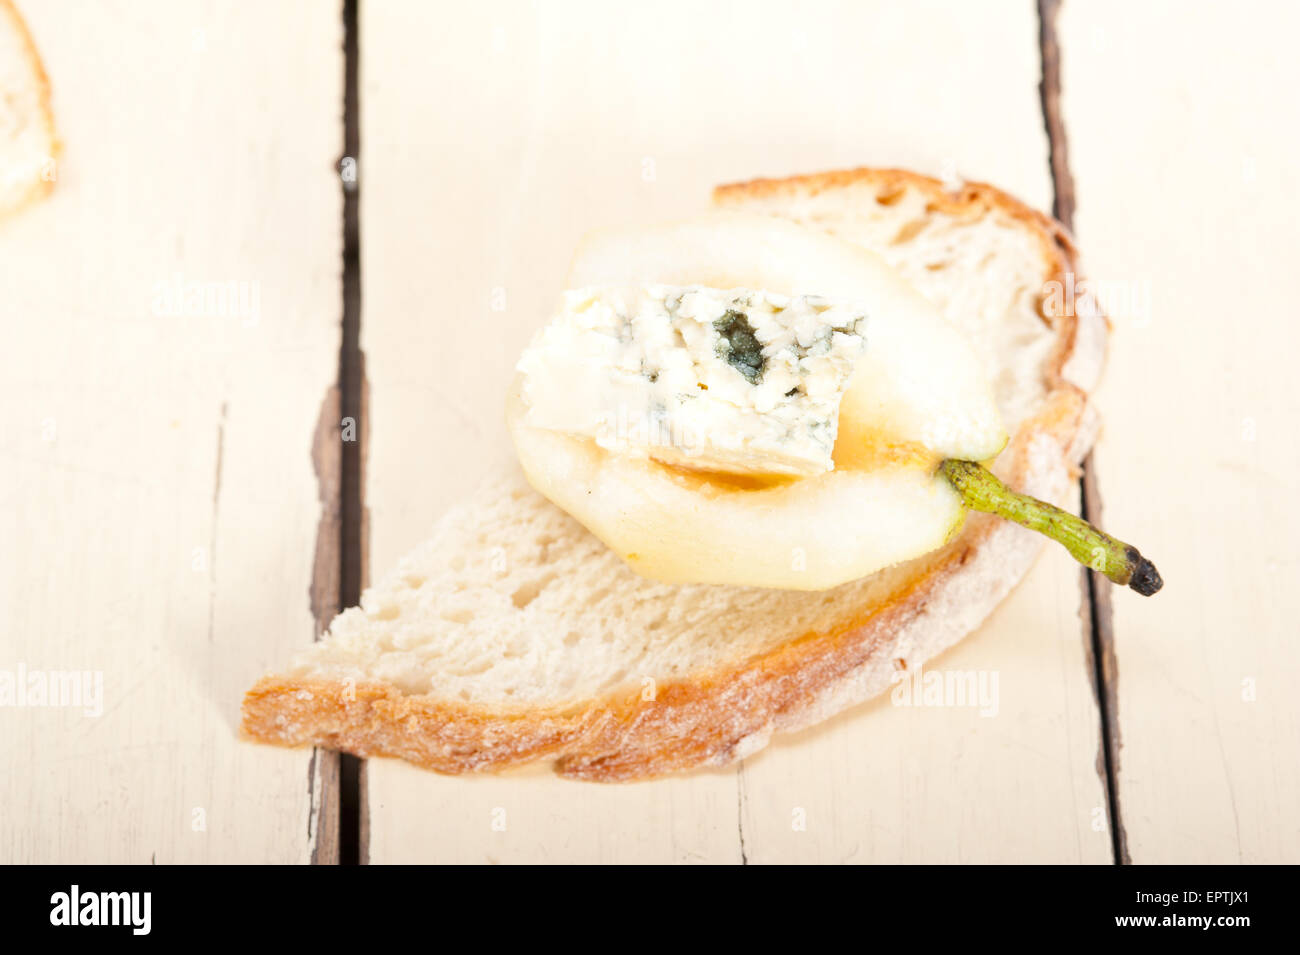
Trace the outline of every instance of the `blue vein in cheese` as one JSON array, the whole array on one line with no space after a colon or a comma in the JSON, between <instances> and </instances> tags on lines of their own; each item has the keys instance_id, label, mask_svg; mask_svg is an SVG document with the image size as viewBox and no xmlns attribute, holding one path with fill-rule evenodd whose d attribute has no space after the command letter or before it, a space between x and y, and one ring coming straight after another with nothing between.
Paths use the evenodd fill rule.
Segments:
<instances>
[{"instance_id":1,"label":"blue vein in cheese","mask_svg":"<svg viewBox=\"0 0 1300 955\"><path fill-rule=\"evenodd\" d=\"M611 452L655 458L663 463L734 473L802 476L831 471L840 403L865 344L866 314L861 308L811 295L786 296L760 290L651 285L640 287L590 287L566 291L559 313L538 335L519 361L528 425L590 439Z\"/></svg>"}]
</instances>

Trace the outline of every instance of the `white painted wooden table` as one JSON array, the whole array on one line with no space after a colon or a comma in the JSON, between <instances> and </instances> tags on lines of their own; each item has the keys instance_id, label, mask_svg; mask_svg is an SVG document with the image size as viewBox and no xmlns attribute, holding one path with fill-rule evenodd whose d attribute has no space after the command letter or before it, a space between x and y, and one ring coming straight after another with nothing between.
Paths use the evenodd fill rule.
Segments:
<instances>
[{"instance_id":1,"label":"white painted wooden table","mask_svg":"<svg viewBox=\"0 0 1300 955\"><path fill-rule=\"evenodd\" d=\"M508 451L501 401L515 356L550 305L577 237L596 226L695 213L717 182L869 163L990 181L1073 220L1094 277L1115 290L1113 353L1100 400L1107 424L1087 478L1092 508L1158 559L1168 585L1156 599L1088 591L1077 568L1052 552L982 628L935 666L999 672L999 713L866 704L727 770L610 788L561 781L540 770L461 780L375 760L361 776L360 854L371 861L929 862L1300 861L1300 644L1297 332L1287 286L1295 251L1297 133L1275 103L1299 82L1293 10L1249 3L1222 8L1068 0L1058 15L1027 2L656 4L363 2L351 26L359 40L360 313L343 320L344 19L332 3L21 3L51 76L64 152L52 197L0 225L0 399L0 671L101 673L103 696L80 707L0 706L0 861L333 861L340 856L338 757L257 747L234 736L241 691L314 636L348 586L341 555L381 572ZM343 476L339 353L354 357L356 321L364 360L363 487ZM347 494L364 494L365 535L341 534ZM1043 39L1061 51L1041 91ZM361 382L345 374L344 411L362 398Z\"/></svg>"}]
</instances>

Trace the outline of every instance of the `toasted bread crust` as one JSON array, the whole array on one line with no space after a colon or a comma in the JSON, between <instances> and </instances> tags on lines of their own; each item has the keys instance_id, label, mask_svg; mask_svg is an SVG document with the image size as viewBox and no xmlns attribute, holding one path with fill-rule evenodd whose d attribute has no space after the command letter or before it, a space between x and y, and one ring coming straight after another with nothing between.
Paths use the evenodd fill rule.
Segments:
<instances>
[{"instance_id":1,"label":"toasted bread crust","mask_svg":"<svg viewBox=\"0 0 1300 955\"><path fill-rule=\"evenodd\" d=\"M56 161L62 150L62 145L57 136L51 102L51 88L49 79L34 41L22 16L10 0L0 0L0 19L7 19L20 42L38 90L41 116L50 148L49 158ZM48 194L54 187L55 179L38 178L33 180L26 191L8 204L0 203L0 216L12 214Z\"/></svg>"},{"instance_id":2,"label":"toasted bread crust","mask_svg":"<svg viewBox=\"0 0 1300 955\"><path fill-rule=\"evenodd\" d=\"M549 758L564 777L607 782L640 779L705 765L723 765L762 749L774 733L800 729L887 689L895 669L921 663L957 642L979 624L1027 572L1044 541L1013 525L984 515L973 515L953 543L910 564L913 571L885 602L865 608L829 631L794 635L789 642L741 665L658 686L651 700L639 692L607 696L561 711L509 710L404 694L391 686L266 677L249 691L243 705L243 731L253 739L284 745L324 744L364 756L394 756L445 774L489 770ZM1058 340L1044 373L1049 390L1040 409L1017 430L1000 460L1003 477L1014 487L1049 500L1062 499L1095 435L1096 421L1083 388L1066 373L1082 347L1097 352L1104 346L1104 319L1070 315L1049 319ZM714 200L723 205L790 190L807 194L864 182L881 194L899 188L920 188L939 209L963 216L995 211L1017 220L1038 238L1044 257L1044 276L1059 279L1076 267L1076 251L1063 227L991 186L970 183L951 193L937 180L900 170L860 169L780 180L763 180L719 187ZM1080 367L1100 369L1100 353L1085 357ZM1080 321L1093 324L1081 335Z\"/></svg>"}]
</instances>

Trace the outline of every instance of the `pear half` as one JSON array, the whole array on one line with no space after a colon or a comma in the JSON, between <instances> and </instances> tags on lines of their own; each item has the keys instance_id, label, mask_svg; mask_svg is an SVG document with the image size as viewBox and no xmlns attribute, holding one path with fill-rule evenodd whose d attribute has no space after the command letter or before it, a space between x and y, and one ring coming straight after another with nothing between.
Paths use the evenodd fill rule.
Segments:
<instances>
[{"instance_id":1,"label":"pear half","mask_svg":"<svg viewBox=\"0 0 1300 955\"><path fill-rule=\"evenodd\" d=\"M695 472L605 451L592 441L529 426L518 380L507 402L507 421L526 477L537 490L582 523L642 575L672 583L711 583L807 590L827 589L941 547L960 527L965 512L960 497L936 468L945 457L981 461L995 456L1007 441L989 384L969 344L926 300L872 253L832 236L777 218L748 215L717 215L657 228L597 233L580 245L567 286L663 284L762 289L788 295L813 294L853 302L867 309L866 343L840 407L833 472L793 480L759 483L724 474Z\"/></svg>"}]
</instances>

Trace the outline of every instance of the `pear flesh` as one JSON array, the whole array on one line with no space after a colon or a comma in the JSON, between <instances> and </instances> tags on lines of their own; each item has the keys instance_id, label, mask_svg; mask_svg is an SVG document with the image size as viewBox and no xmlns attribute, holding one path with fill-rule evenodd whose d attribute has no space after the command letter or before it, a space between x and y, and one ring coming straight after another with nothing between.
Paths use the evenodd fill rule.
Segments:
<instances>
[{"instance_id":1,"label":"pear flesh","mask_svg":"<svg viewBox=\"0 0 1300 955\"><path fill-rule=\"evenodd\" d=\"M577 519L643 576L671 583L712 583L800 590L823 590L939 547L960 527L965 511L960 498L946 479L920 467L890 466L871 471L842 470L762 487L728 482L724 476L669 467L650 459L609 453L591 441L524 425L522 404L517 391L511 396L509 418L517 451L527 480L541 493Z\"/></svg>"}]
</instances>

